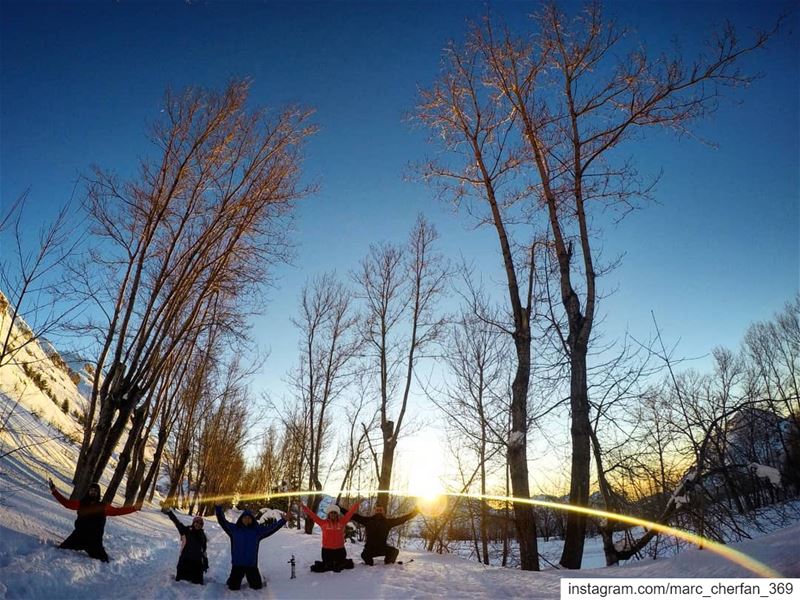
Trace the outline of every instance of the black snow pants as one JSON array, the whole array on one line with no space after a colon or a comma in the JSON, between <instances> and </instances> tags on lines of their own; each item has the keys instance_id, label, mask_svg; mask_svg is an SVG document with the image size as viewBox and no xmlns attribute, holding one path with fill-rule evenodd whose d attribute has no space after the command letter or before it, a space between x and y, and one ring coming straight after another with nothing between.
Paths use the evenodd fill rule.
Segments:
<instances>
[{"instance_id":1,"label":"black snow pants","mask_svg":"<svg viewBox=\"0 0 800 600\"><path fill-rule=\"evenodd\" d=\"M257 566L237 566L233 565L229 577L226 583L230 590L240 590L243 577L246 577L248 584L251 589L261 589L263 586L262 578Z\"/></svg>"},{"instance_id":2,"label":"black snow pants","mask_svg":"<svg viewBox=\"0 0 800 600\"><path fill-rule=\"evenodd\" d=\"M345 548L332 549L322 548L321 553L322 561L317 561L309 568L314 572L324 572L329 571L340 572L341 570L354 568L353 560L347 558L347 552Z\"/></svg>"},{"instance_id":3,"label":"black snow pants","mask_svg":"<svg viewBox=\"0 0 800 600\"><path fill-rule=\"evenodd\" d=\"M196 584L204 584L204 570L202 561L180 559L177 565L176 577L176 581L184 580Z\"/></svg>"},{"instance_id":4,"label":"black snow pants","mask_svg":"<svg viewBox=\"0 0 800 600\"><path fill-rule=\"evenodd\" d=\"M85 540L85 536L75 531L58 546L62 549L84 550L88 553L90 557L100 560L104 562L109 562L109 558L103 546L101 541L94 542Z\"/></svg>"},{"instance_id":5,"label":"black snow pants","mask_svg":"<svg viewBox=\"0 0 800 600\"><path fill-rule=\"evenodd\" d=\"M391 546L385 545L381 549L380 547L372 548L365 548L361 555L362 558L367 565L374 565L374 557L384 556L384 564L393 564L396 560L399 553L398 549Z\"/></svg>"}]
</instances>

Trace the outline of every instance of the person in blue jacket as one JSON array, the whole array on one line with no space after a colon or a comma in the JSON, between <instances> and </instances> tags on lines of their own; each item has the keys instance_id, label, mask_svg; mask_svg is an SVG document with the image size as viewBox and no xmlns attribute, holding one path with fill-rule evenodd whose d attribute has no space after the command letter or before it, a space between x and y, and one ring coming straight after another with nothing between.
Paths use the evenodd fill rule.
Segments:
<instances>
[{"instance_id":1,"label":"person in blue jacket","mask_svg":"<svg viewBox=\"0 0 800 600\"><path fill-rule=\"evenodd\" d=\"M231 540L231 571L227 583L229 590L239 590L243 577L247 578L248 585L252 589L259 589L263 587L262 579L258 567L258 557L259 545L262 540L276 532L286 524L285 516L272 525L258 525L252 513L245 509L234 524L226 519L221 505L215 505L215 511L217 519L221 527Z\"/></svg>"}]
</instances>

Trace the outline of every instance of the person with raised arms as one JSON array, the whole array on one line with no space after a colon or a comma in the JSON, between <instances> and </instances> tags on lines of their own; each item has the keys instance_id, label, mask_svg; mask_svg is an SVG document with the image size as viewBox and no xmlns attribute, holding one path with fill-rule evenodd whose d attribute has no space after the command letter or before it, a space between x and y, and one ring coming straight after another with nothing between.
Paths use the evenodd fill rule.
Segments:
<instances>
[{"instance_id":1,"label":"person with raised arms","mask_svg":"<svg viewBox=\"0 0 800 600\"><path fill-rule=\"evenodd\" d=\"M185 580L195 584L204 584L204 572L208 570L207 549L207 537L204 531L204 519L198 515L193 517L190 527L179 521L172 508L161 508L175 525L181 537L181 550L176 571L176 581Z\"/></svg>"},{"instance_id":2,"label":"person with raised arms","mask_svg":"<svg viewBox=\"0 0 800 600\"><path fill-rule=\"evenodd\" d=\"M353 569L353 560L347 558L347 552L344 545L346 524L351 520L361 502L357 501L347 512L343 517L339 508L336 504L330 504L326 512L328 518L322 519L301 501L300 505L303 510L322 530L322 536L321 561L317 561L309 568L314 572L323 572L332 570L337 573L344 569Z\"/></svg>"},{"instance_id":3,"label":"person with raised arms","mask_svg":"<svg viewBox=\"0 0 800 600\"><path fill-rule=\"evenodd\" d=\"M391 529L404 523L416 516L420 512L416 507L410 512L402 516L393 518L386 518L384 507L377 505L372 516L363 516L357 513L352 516L353 522L364 525L366 537L364 548L361 556L365 563L370 566L374 565L374 557L384 556L384 564L393 564L396 560L399 553L398 549L387 544L388 535Z\"/></svg>"},{"instance_id":4,"label":"person with raised arms","mask_svg":"<svg viewBox=\"0 0 800 600\"><path fill-rule=\"evenodd\" d=\"M100 484L94 483L90 484L84 497L79 500L71 500L62 495L56 488L52 479L48 479L48 485L53 496L61 505L68 509L77 511L74 530L58 547L62 549L85 550L90 557L109 563L109 558L103 546L103 536L107 517L128 515L141 509L141 503L133 506L114 507L107 503L101 502Z\"/></svg>"},{"instance_id":5,"label":"person with raised arms","mask_svg":"<svg viewBox=\"0 0 800 600\"><path fill-rule=\"evenodd\" d=\"M242 579L246 577L250 589L259 589L263 587L263 581L258 566L258 555L260 542L276 532L286 524L285 516L271 525L258 525L254 516L248 509L242 512L235 524L230 522L226 519L221 505L215 505L215 511L218 522L225 533L229 536L231 544L231 571L226 583L230 590L240 590Z\"/></svg>"}]
</instances>

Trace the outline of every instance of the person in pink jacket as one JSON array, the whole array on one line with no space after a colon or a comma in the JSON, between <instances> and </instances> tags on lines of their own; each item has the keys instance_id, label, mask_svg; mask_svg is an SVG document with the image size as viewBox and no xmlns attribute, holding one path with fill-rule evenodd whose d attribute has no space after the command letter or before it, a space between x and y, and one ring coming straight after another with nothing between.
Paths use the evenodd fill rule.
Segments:
<instances>
[{"instance_id":1,"label":"person in pink jacket","mask_svg":"<svg viewBox=\"0 0 800 600\"><path fill-rule=\"evenodd\" d=\"M339 507L332 503L327 510L327 519L322 519L301 501L301 509L322 529L322 538L321 561L317 561L311 566L311 570L315 572L333 571L338 572L344 569L353 569L353 560L347 558L347 552L344 546L346 526L360 506L360 502L356 502L342 517Z\"/></svg>"}]
</instances>

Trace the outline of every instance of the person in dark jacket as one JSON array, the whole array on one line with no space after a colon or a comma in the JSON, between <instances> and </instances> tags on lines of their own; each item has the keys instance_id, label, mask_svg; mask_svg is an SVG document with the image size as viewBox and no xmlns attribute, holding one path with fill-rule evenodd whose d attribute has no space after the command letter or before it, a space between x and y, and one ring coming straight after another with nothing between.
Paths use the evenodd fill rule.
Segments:
<instances>
[{"instance_id":1,"label":"person in dark jacket","mask_svg":"<svg viewBox=\"0 0 800 600\"><path fill-rule=\"evenodd\" d=\"M206 553L207 547L207 538L203 529L204 522L201 516L195 516L190 527L180 522L174 513L170 508L166 513L170 519L175 525L181 537L182 547L177 566L175 581L185 580L197 584L204 584L203 574L208 568L208 562Z\"/></svg>"},{"instance_id":2,"label":"person in dark jacket","mask_svg":"<svg viewBox=\"0 0 800 600\"><path fill-rule=\"evenodd\" d=\"M247 578L248 585L252 589L259 589L263 587L262 579L258 567L258 554L260 542L276 532L286 524L285 516L272 525L258 525L252 513L245 509L234 524L225 519L222 506L216 505L215 511L218 522L231 541L231 570L227 583L229 589L239 591L243 577Z\"/></svg>"},{"instance_id":3,"label":"person in dark jacket","mask_svg":"<svg viewBox=\"0 0 800 600\"><path fill-rule=\"evenodd\" d=\"M387 539L391 529L406 522L416 516L420 512L416 508L406 515L390 519L386 518L383 506L376 506L372 517L362 516L357 513L352 516L353 522L361 524L365 529L365 545L361 556L365 563L370 566L374 565L374 557L384 556L384 564L391 564L395 562L399 553L398 549L387 544Z\"/></svg>"},{"instance_id":4,"label":"person in dark jacket","mask_svg":"<svg viewBox=\"0 0 800 600\"><path fill-rule=\"evenodd\" d=\"M101 501L100 486L96 483L92 483L89 487L85 496L80 500L71 500L62 495L56 488L51 478L47 480L52 494L58 502L68 509L77 511L74 530L58 547L62 549L84 550L93 558L108 562L109 558L103 546L103 539L106 517L126 515L141 510L141 504L133 506L125 506L117 508Z\"/></svg>"}]
</instances>

